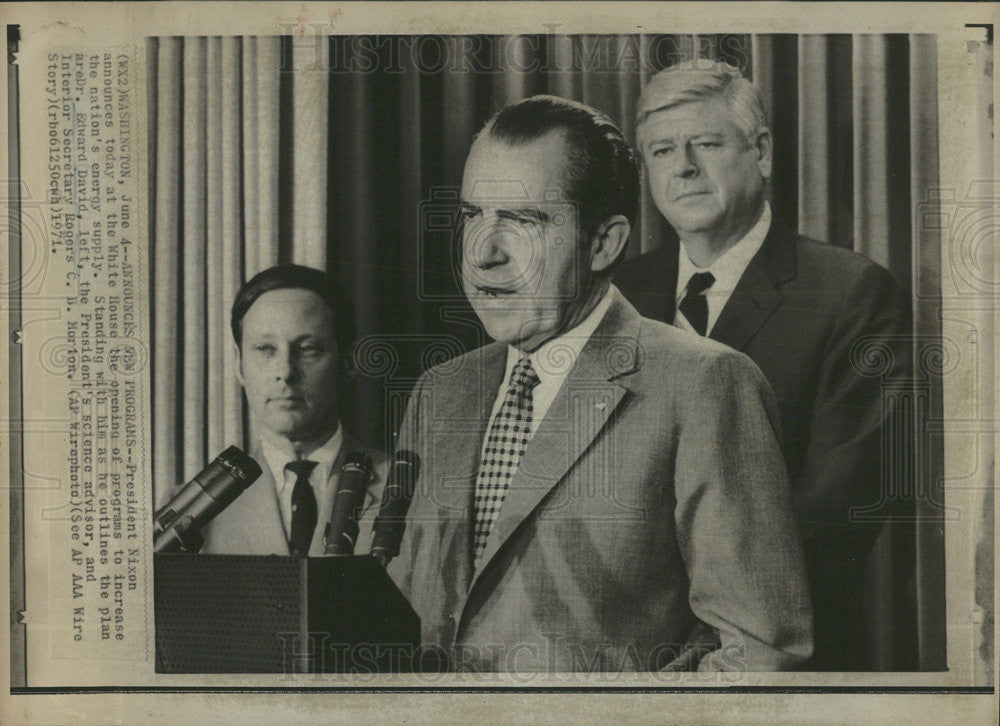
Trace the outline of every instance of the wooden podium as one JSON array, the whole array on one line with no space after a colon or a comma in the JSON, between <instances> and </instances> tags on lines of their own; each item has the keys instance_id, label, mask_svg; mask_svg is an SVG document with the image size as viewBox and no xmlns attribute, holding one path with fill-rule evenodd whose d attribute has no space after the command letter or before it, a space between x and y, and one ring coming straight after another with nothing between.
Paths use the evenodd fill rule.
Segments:
<instances>
[{"instance_id":1,"label":"wooden podium","mask_svg":"<svg viewBox=\"0 0 1000 726\"><path fill-rule=\"evenodd\" d=\"M156 671L163 673L382 673L411 671L419 644L420 628L418 617L380 565L371 556L305 558L285 556L170 554L154 555Z\"/></svg>"}]
</instances>

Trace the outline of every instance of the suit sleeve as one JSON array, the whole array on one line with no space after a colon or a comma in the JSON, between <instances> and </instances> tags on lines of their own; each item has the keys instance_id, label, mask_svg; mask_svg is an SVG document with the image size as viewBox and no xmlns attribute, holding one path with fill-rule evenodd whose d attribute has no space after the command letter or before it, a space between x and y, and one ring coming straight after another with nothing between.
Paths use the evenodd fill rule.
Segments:
<instances>
[{"instance_id":1,"label":"suit sleeve","mask_svg":"<svg viewBox=\"0 0 1000 726\"><path fill-rule=\"evenodd\" d=\"M889 272L875 265L868 265L842 299L835 325L823 356L809 428L809 440L802 467L793 487L798 494L797 507L806 540L850 535L863 550L870 548L879 529L875 526L865 527L855 507L877 507L882 497L882 482L895 475L887 467L902 463L898 455L882 450L883 427L894 425L898 433L912 432L903 420L890 421L900 410L883 406L883 393L888 387L903 385L911 376L909 312ZM885 520L873 516L872 525Z\"/></svg>"},{"instance_id":2,"label":"suit sleeve","mask_svg":"<svg viewBox=\"0 0 1000 726\"><path fill-rule=\"evenodd\" d=\"M698 670L787 670L801 665L812 653L812 617L801 545L794 520L786 473L776 434L777 409L774 398L760 371L742 354L726 350L698 370L695 395L690 398L679 435L675 479L677 532L690 583L689 595L692 611L701 621L718 630L722 646L701 659Z\"/></svg>"},{"instance_id":3,"label":"suit sleeve","mask_svg":"<svg viewBox=\"0 0 1000 726\"><path fill-rule=\"evenodd\" d=\"M396 451L407 451L422 452L420 430L422 393L426 376L426 372L415 385L408 399L402 422L399 429L393 459ZM411 545L411 538L404 529L399 555L390 562L387 571L406 599L411 599L412 556Z\"/></svg>"}]
</instances>

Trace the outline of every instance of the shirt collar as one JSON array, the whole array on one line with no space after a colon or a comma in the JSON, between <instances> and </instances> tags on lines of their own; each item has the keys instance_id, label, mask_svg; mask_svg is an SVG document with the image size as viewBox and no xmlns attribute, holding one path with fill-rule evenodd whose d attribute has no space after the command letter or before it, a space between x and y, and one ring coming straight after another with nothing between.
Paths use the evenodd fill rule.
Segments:
<instances>
[{"instance_id":1,"label":"shirt collar","mask_svg":"<svg viewBox=\"0 0 1000 726\"><path fill-rule=\"evenodd\" d=\"M528 356L541 383L564 379L572 369L582 350L606 314L613 301L616 288L610 284L605 294L584 320L568 331L546 342ZM508 346L508 351L504 381L508 383L513 368L525 354L514 346Z\"/></svg>"},{"instance_id":2,"label":"shirt collar","mask_svg":"<svg viewBox=\"0 0 1000 726\"><path fill-rule=\"evenodd\" d=\"M286 464L298 458L289 447L278 442L268 432L264 432L261 437L261 449L271 471L277 491L281 493L286 485L284 472ZM309 454L306 459L317 462L317 466L314 472L318 472L319 478L313 481L324 481L328 479L341 448L343 441L343 426L338 423L336 430L320 447Z\"/></svg>"},{"instance_id":3,"label":"shirt collar","mask_svg":"<svg viewBox=\"0 0 1000 726\"><path fill-rule=\"evenodd\" d=\"M695 273L711 272L715 280L709 292L714 295L732 292L752 259L760 249L769 230L772 218L769 203L765 201L762 214L753 227L734 245L718 258L707 268L698 267L689 259L683 244L679 245L678 281L675 299L681 299L684 295L689 280Z\"/></svg>"}]
</instances>

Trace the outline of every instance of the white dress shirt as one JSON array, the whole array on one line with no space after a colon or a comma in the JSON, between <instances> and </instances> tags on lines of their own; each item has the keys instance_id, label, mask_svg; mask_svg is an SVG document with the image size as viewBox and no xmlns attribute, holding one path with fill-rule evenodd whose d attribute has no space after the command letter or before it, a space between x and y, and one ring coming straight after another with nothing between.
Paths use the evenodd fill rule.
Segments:
<instances>
[{"instance_id":1,"label":"white dress shirt","mask_svg":"<svg viewBox=\"0 0 1000 726\"><path fill-rule=\"evenodd\" d=\"M533 436L578 358L580 353L606 314L616 294L616 288L610 285L608 291L587 317L576 326L563 334L546 342L528 356L540 382L532 391L532 418L528 437ZM504 377L499 387L490 418L490 428L501 407L510 383L511 374L517 363L525 354L514 346L509 346ZM482 460L488 435L484 438L480 461Z\"/></svg>"},{"instance_id":2,"label":"white dress shirt","mask_svg":"<svg viewBox=\"0 0 1000 726\"><path fill-rule=\"evenodd\" d=\"M336 431L324 444L304 458L317 463L310 475L309 481L317 501L317 527L323 527L332 510L334 494L333 467L341 448L343 440L343 427L338 424ZM288 538L291 528L292 511L291 502L296 476L293 472L285 469L286 464L297 459L294 452L274 441L264 432L261 438L261 448L273 480L286 537ZM324 552L311 552L311 556L320 555Z\"/></svg>"},{"instance_id":3,"label":"white dress shirt","mask_svg":"<svg viewBox=\"0 0 1000 726\"><path fill-rule=\"evenodd\" d=\"M674 325L686 330L694 331L693 327L680 310L679 306L685 295L689 279L696 273L710 272L716 280L705 293L708 309L706 336L710 334L718 318L747 267L762 245L770 227L771 215L769 204L765 201L764 208L760 218L744 237L706 268L697 267L690 259L683 244L679 245L678 277L675 295L676 311Z\"/></svg>"}]
</instances>

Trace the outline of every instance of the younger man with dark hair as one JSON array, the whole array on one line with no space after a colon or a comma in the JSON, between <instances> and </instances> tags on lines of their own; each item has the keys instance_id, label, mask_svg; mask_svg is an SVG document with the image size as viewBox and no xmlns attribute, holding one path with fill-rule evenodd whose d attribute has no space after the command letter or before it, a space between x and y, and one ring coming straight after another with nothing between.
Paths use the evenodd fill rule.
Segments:
<instances>
[{"instance_id":1,"label":"younger man with dark hair","mask_svg":"<svg viewBox=\"0 0 1000 726\"><path fill-rule=\"evenodd\" d=\"M339 420L339 389L349 361L353 335L353 319L350 304L322 271L297 265L282 265L263 271L246 283L233 302L231 326L239 354L238 379L243 386L254 423L259 427L260 439L250 453L262 466L264 475L209 525L204 553L322 555L324 526L330 516L343 461L350 452L366 451L377 465L366 499L366 514L373 514L382 484L383 457L379 453L365 450L345 431ZM370 543L371 522L364 522L354 551L366 554Z\"/></svg>"}]
</instances>

